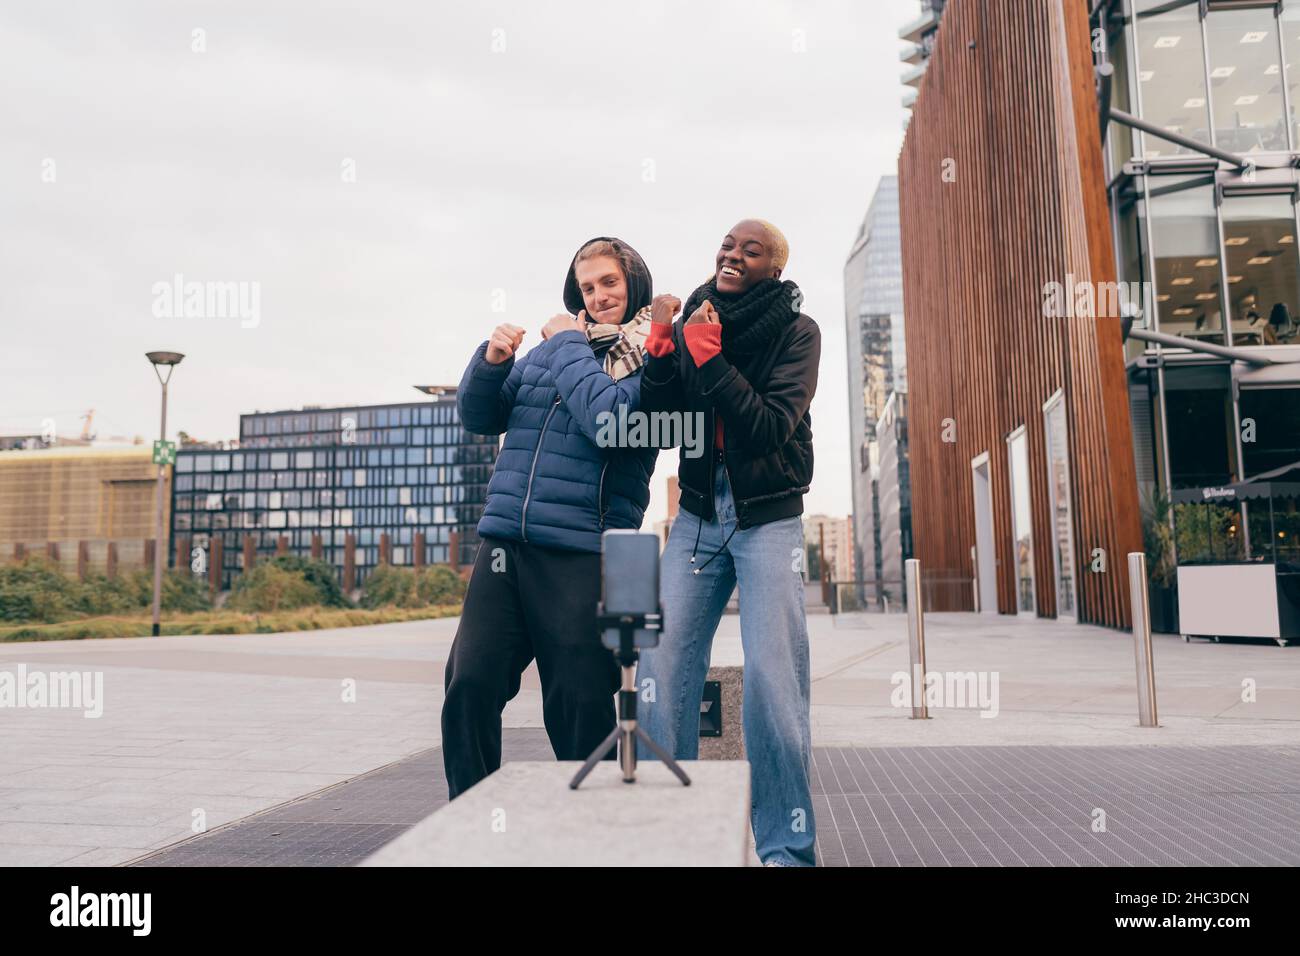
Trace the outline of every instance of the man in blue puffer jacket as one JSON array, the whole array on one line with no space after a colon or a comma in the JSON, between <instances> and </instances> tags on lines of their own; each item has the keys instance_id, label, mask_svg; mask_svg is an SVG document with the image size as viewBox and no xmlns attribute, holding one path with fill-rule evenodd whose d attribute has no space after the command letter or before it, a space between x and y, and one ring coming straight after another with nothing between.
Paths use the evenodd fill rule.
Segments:
<instances>
[{"instance_id":1,"label":"man in blue puffer jacket","mask_svg":"<svg viewBox=\"0 0 1300 956\"><path fill-rule=\"evenodd\" d=\"M502 710L519 691L522 672L535 657L542 685L544 721L557 760L584 760L616 725L613 699L621 676L612 654L601 645L594 622L600 591L600 534L607 528L639 529L647 503L657 449L608 447L608 417L638 410L645 341L650 331L651 275L639 255L622 241L602 236L580 247L565 281L564 301L571 314L556 315L542 330L544 341L516 361L524 329L500 325L472 358L457 393L461 422L470 433L505 434L478 529L482 539L446 670L441 743L451 799L500 767Z\"/></svg>"}]
</instances>

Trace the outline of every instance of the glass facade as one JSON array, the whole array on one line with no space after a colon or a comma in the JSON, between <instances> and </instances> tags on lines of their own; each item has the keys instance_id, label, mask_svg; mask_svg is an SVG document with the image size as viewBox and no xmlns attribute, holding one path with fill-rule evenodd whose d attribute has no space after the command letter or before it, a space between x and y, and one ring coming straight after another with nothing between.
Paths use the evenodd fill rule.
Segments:
<instances>
[{"instance_id":1,"label":"glass facade","mask_svg":"<svg viewBox=\"0 0 1300 956\"><path fill-rule=\"evenodd\" d=\"M1056 588L1056 612L1058 617L1077 618L1075 583L1072 504L1070 477L1069 447L1064 399L1058 394L1046 405L1044 412L1044 431L1046 442L1049 500Z\"/></svg>"},{"instance_id":2,"label":"glass facade","mask_svg":"<svg viewBox=\"0 0 1300 956\"><path fill-rule=\"evenodd\" d=\"M1207 144L1211 143L1206 76L1203 67L1204 46L1197 2L1173 5L1166 0L1135 0L1132 39L1141 58L1137 69L1137 87L1142 118L1165 129ZM1146 157L1196 155L1193 150L1143 132L1140 154Z\"/></svg>"},{"instance_id":3,"label":"glass facade","mask_svg":"<svg viewBox=\"0 0 1300 956\"><path fill-rule=\"evenodd\" d=\"M1240 158L1234 162L1110 121L1106 154L1119 281L1150 283L1151 303L1135 327L1236 349L1299 347L1300 269L1296 208L1300 174L1300 0L1249 3L1238 0L1110 0L1100 5L1094 25L1102 27L1106 47L1095 54L1115 66L1111 104L1161 128ZM1130 338L1125 348L1136 413L1147 418L1134 426L1139 475L1159 493L1249 478L1270 465L1300 460L1294 429L1281 424L1300 385L1283 375L1258 384L1240 376L1257 365L1188 348Z\"/></svg>"},{"instance_id":4,"label":"glass facade","mask_svg":"<svg viewBox=\"0 0 1300 956\"><path fill-rule=\"evenodd\" d=\"M878 578L884 588L893 585L901 593L900 582L904 582L904 561L913 555L907 416L907 393L893 392L874 430L879 454L875 474L876 493L875 510L879 559Z\"/></svg>"},{"instance_id":5,"label":"glass facade","mask_svg":"<svg viewBox=\"0 0 1300 956\"><path fill-rule=\"evenodd\" d=\"M396 405L258 413L241 416L239 448L181 448L177 455L172 503L173 562L176 537L185 536L211 554L211 541L219 535L223 543L222 587L227 589L243 564L244 539L251 536L259 558L273 556L280 536L287 536L289 553L310 557L314 535L320 536L323 560L343 569L347 534L355 536L356 586L378 562L382 534L388 534L393 565L414 564L415 533L425 533L424 563L448 563L452 530L459 535L459 563L470 562L477 544L476 525L486 499L486 487L499 450L496 437L471 435L460 427L453 391L435 401Z\"/></svg>"},{"instance_id":6,"label":"glass facade","mask_svg":"<svg viewBox=\"0 0 1300 956\"><path fill-rule=\"evenodd\" d=\"M1247 7L1216 6L1209 7L1204 22L1211 88L1212 117L1215 144L1237 153L1288 150L1288 137L1286 115L1279 64L1281 57L1274 5Z\"/></svg>"},{"instance_id":7,"label":"glass facade","mask_svg":"<svg viewBox=\"0 0 1300 956\"><path fill-rule=\"evenodd\" d=\"M897 177L889 176L880 179L845 265L844 277L851 442L855 564L859 578L866 582L902 579L890 576L911 556L910 517L900 521L899 515L910 516L907 444L904 436L906 376L898 183ZM878 429L894 402L888 425L890 446L888 468L881 466L887 456L878 443Z\"/></svg>"},{"instance_id":8,"label":"glass facade","mask_svg":"<svg viewBox=\"0 0 1300 956\"><path fill-rule=\"evenodd\" d=\"M1291 344L1295 341L1298 298L1295 216L1291 197L1283 195L1230 196L1222 202L1225 253L1234 345Z\"/></svg>"},{"instance_id":9,"label":"glass facade","mask_svg":"<svg viewBox=\"0 0 1300 956\"><path fill-rule=\"evenodd\" d=\"M1025 428L1021 427L1007 437L1007 442L1011 491L1011 509L1017 608L1018 613L1036 614L1036 598L1034 582L1034 564L1030 491L1031 480L1029 471L1027 438Z\"/></svg>"}]
</instances>

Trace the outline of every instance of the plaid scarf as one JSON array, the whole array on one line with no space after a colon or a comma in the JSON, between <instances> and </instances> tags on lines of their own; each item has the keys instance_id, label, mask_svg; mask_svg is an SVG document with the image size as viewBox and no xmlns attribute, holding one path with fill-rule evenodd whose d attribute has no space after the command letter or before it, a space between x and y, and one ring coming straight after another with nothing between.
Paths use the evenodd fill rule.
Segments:
<instances>
[{"instance_id":1,"label":"plaid scarf","mask_svg":"<svg viewBox=\"0 0 1300 956\"><path fill-rule=\"evenodd\" d=\"M603 361L605 371L616 381L638 371L645 362L645 344L651 329L651 307L646 305L624 324L601 324L588 321L584 331L593 349L608 345Z\"/></svg>"}]
</instances>

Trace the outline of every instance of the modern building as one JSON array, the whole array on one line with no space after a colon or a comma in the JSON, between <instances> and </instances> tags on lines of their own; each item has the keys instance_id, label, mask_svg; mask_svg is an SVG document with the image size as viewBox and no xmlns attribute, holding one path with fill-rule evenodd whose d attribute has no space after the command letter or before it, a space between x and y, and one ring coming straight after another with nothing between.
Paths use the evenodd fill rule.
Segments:
<instances>
[{"instance_id":1,"label":"modern building","mask_svg":"<svg viewBox=\"0 0 1300 956\"><path fill-rule=\"evenodd\" d=\"M878 453L875 484L877 489L876 514L879 596L887 591L892 595L901 596L904 589L904 561L913 556L911 502L906 407L908 394L904 391L893 391L890 395L876 425L876 442Z\"/></svg>"},{"instance_id":2,"label":"modern building","mask_svg":"<svg viewBox=\"0 0 1300 956\"><path fill-rule=\"evenodd\" d=\"M906 88L903 97L903 107L909 107L915 102L917 89L924 74L928 60L932 51L946 0L920 0L921 12L917 19L908 24L899 31L899 37L909 44L900 55L900 60L909 66L900 79Z\"/></svg>"},{"instance_id":3,"label":"modern building","mask_svg":"<svg viewBox=\"0 0 1300 956\"><path fill-rule=\"evenodd\" d=\"M678 515L680 496L678 478L677 474L670 474L665 481L667 510L665 518L654 523L655 533L659 539L661 552L666 545L672 525Z\"/></svg>"},{"instance_id":4,"label":"modern building","mask_svg":"<svg viewBox=\"0 0 1300 956\"><path fill-rule=\"evenodd\" d=\"M894 482L907 480L906 445L893 438L895 451L903 456L902 466L893 465L882 488L876 431L895 392L905 392L907 385L906 354L903 311L903 283L898 212L898 178L882 177L846 261L844 275L848 377L853 506L853 566L858 570L858 600L875 601L883 574L880 501L910 502L910 490ZM897 403L894 425L901 427L902 402ZM909 547L899 560L912 555Z\"/></svg>"},{"instance_id":5,"label":"modern building","mask_svg":"<svg viewBox=\"0 0 1300 956\"><path fill-rule=\"evenodd\" d=\"M0 435L0 451L23 450L43 450L49 448L78 447L88 447L93 443L79 439L71 439L60 436L52 437L36 433Z\"/></svg>"},{"instance_id":6,"label":"modern building","mask_svg":"<svg viewBox=\"0 0 1300 956\"><path fill-rule=\"evenodd\" d=\"M808 549L816 548L821 563L829 569L831 581L837 583L853 581L855 577L854 554L851 535L851 518L816 514L804 516L803 521L806 554ZM806 574L811 575L819 569L805 567Z\"/></svg>"},{"instance_id":7,"label":"modern building","mask_svg":"<svg viewBox=\"0 0 1300 956\"><path fill-rule=\"evenodd\" d=\"M151 448L144 446L126 449L66 447L0 452L0 561L35 552L56 558L64 570L83 569L104 572L119 562L124 566L140 566L155 534L157 466L151 463ZM170 468L165 474L164 519L169 505Z\"/></svg>"},{"instance_id":8,"label":"modern building","mask_svg":"<svg viewBox=\"0 0 1300 956\"><path fill-rule=\"evenodd\" d=\"M361 585L369 571L381 562L380 547L388 545L386 559L395 565L472 562L478 540L475 528L485 502L487 484L499 450L496 437L468 434L460 425L454 388L436 389L433 401L387 405L304 409L241 415L238 447L184 447L178 451L171 528L173 562L180 539L215 556L211 546L220 538L222 587L227 588L244 563L245 540L251 540L254 556L269 557L280 548L304 556L315 554L337 567L345 584Z\"/></svg>"},{"instance_id":9,"label":"modern building","mask_svg":"<svg viewBox=\"0 0 1300 956\"><path fill-rule=\"evenodd\" d=\"M948 0L919 89L899 163L908 371L907 422L914 547L922 568L926 607L1060 617L1124 628L1130 621L1125 555L1143 547L1122 318L1139 296L1121 296L1116 238L1112 226L1090 12L1094 6L1131 24L1132 6L1064 0L1020 4ZM1186 244L1178 263L1168 265L1167 291L1182 304L1182 287L1222 267L1220 253L1190 248L1213 234L1209 227L1195 232L1185 224L1167 233ZM1161 2L1141 6L1196 17L1197 4ZM1194 101L1200 96L1182 80L1162 103ZM1161 51L1193 41L1165 39ZM1224 436L1202 428L1207 444Z\"/></svg>"},{"instance_id":10,"label":"modern building","mask_svg":"<svg viewBox=\"0 0 1300 956\"><path fill-rule=\"evenodd\" d=\"M1246 479L1300 461L1300 334L1300 259L1296 205L1300 175L1300 2L1174 4L1149 0L1100 3L1093 25L1106 42L1095 58L1111 68L1109 106L1135 118L1140 127L1112 118L1106 127L1105 169L1119 279L1146 291L1136 326L1159 336L1178 336L1180 344L1129 338L1125 356L1137 440L1137 475L1145 495ZM1228 347L1216 354L1194 345Z\"/></svg>"}]
</instances>

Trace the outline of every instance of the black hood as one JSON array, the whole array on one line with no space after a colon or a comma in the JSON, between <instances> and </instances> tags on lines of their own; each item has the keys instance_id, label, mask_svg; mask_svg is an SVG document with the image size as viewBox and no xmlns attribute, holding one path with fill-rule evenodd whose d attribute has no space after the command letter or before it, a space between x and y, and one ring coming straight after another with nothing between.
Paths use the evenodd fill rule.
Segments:
<instances>
[{"instance_id":1,"label":"black hood","mask_svg":"<svg viewBox=\"0 0 1300 956\"><path fill-rule=\"evenodd\" d=\"M626 322L643 308L651 304L653 294L652 277L641 256L627 243L617 238L601 236L584 242L578 251L595 241L608 241L614 243L629 254L631 261L626 278L628 293L626 310L620 322ZM575 316L586 307L576 279L575 267L577 256L576 252L574 259L571 263L564 284L563 299L566 309Z\"/></svg>"}]
</instances>

